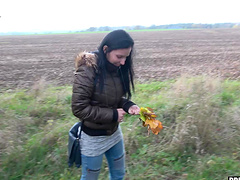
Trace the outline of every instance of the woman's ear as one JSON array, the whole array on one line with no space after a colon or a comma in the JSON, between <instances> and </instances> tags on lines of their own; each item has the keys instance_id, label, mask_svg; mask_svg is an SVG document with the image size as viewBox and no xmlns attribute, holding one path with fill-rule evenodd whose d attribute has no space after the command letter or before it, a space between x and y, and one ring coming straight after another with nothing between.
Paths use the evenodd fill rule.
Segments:
<instances>
[{"instance_id":1,"label":"woman's ear","mask_svg":"<svg viewBox=\"0 0 240 180\"><path fill-rule=\"evenodd\" d=\"M103 47L103 52L106 54L108 47L109 46L105 45Z\"/></svg>"}]
</instances>

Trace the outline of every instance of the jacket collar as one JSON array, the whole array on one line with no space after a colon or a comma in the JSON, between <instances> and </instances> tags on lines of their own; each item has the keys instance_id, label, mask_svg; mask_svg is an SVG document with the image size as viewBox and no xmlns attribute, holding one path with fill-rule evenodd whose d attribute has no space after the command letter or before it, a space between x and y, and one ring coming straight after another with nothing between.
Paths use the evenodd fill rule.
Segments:
<instances>
[{"instance_id":1,"label":"jacket collar","mask_svg":"<svg viewBox=\"0 0 240 180\"><path fill-rule=\"evenodd\" d=\"M119 68L120 67L113 65L115 64L110 63L107 59L106 63L107 61L106 65L106 68L108 72L113 73L114 72L118 72Z\"/></svg>"}]
</instances>

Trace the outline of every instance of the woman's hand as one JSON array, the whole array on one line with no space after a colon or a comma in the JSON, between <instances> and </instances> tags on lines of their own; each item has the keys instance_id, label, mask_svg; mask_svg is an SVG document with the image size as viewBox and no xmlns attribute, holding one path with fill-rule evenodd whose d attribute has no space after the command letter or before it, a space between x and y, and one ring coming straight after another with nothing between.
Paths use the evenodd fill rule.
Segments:
<instances>
[{"instance_id":1,"label":"woman's hand","mask_svg":"<svg viewBox=\"0 0 240 180\"><path fill-rule=\"evenodd\" d=\"M122 122L125 114L127 113L121 108L119 108L118 110L117 108L118 114L118 122Z\"/></svg>"},{"instance_id":2,"label":"woman's hand","mask_svg":"<svg viewBox=\"0 0 240 180\"><path fill-rule=\"evenodd\" d=\"M136 105L134 105L130 107L128 111L128 113L132 115L136 115L139 114L140 110L140 108Z\"/></svg>"}]
</instances>

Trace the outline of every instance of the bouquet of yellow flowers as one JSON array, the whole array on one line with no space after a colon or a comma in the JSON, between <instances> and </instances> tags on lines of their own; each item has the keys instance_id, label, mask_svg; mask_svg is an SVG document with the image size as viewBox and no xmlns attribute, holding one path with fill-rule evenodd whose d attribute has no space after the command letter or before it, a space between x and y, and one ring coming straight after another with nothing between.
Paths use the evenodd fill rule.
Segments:
<instances>
[{"instance_id":1,"label":"bouquet of yellow flowers","mask_svg":"<svg viewBox=\"0 0 240 180\"><path fill-rule=\"evenodd\" d=\"M152 111L154 110L148 107L144 108L146 107L141 107L140 110L140 118L139 118L142 122L144 127L148 127L148 134L150 130L151 129L153 133L157 135L163 128L162 123L160 121L155 119L157 117L156 114Z\"/></svg>"}]
</instances>

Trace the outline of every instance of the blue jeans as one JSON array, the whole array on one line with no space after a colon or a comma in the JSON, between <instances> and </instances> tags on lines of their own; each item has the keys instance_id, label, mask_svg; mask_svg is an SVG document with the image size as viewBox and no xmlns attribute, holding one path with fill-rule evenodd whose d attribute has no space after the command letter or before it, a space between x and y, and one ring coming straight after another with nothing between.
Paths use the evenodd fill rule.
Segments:
<instances>
[{"instance_id":1,"label":"blue jeans","mask_svg":"<svg viewBox=\"0 0 240 180\"><path fill-rule=\"evenodd\" d=\"M108 162L110 178L112 180L121 180L124 178L125 172L125 160L124 147L123 140L120 141L120 142L115 145L107 151L103 154L100 155L95 157L86 156L82 154L82 173L81 180L97 180L99 175L102 163L103 157L105 153L106 158Z\"/></svg>"}]
</instances>

